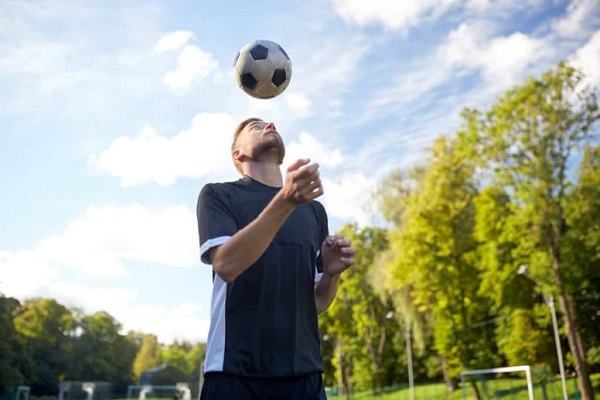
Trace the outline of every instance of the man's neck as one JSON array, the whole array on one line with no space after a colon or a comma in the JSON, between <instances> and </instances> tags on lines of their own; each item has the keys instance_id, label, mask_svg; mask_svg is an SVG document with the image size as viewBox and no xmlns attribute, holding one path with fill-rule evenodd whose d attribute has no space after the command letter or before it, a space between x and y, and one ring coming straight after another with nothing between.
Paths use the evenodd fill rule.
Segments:
<instances>
[{"instance_id":1,"label":"man's neck","mask_svg":"<svg viewBox=\"0 0 600 400\"><path fill-rule=\"evenodd\" d=\"M280 170L280 166L274 163L265 161L261 162L254 161L250 161L244 165L243 174L248 176L253 179L268 186L275 187L282 187L283 184L281 171Z\"/></svg>"}]
</instances>

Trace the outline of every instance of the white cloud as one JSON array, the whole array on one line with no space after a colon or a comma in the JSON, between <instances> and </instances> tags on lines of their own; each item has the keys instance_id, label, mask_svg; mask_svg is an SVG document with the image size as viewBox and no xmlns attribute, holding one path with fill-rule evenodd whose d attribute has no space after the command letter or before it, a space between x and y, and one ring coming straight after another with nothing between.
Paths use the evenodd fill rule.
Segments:
<instances>
[{"instance_id":1,"label":"white cloud","mask_svg":"<svg viewBox=\"0 0 600 400\"><path fill-rule=\"evenodd\" d=\"M0 251L0 269L2 276L0 287L3 292L23 295L54 285L63 271L73 269L93 278L119 278L127 275L126 263L132 261L154 263L166 266L187 267L198 264L196 216L194 212L183 206L174 206L151 210L140 205L119 207L109 206L91 207L80 217L69 222L63 233L46 238L33 248L13 251Z\"/></svg>"},{"instance_id":2,"label":"white cloud","mask_svg":"<svg viewBox=\"0 0 600 400\"><path fill-rule=\"evenodd\" d=\"M217 62L211 54L194 45L186 45L178 56L177 65L174 70L169 72L164 76L164 80L171 89L177 91L188 88L193 82L203 80L216 70L218 66Z\"/></svg>"},{"instance_id":3,"label":"white cloud","mask_svg":"<svg viewBox=\"0 0 600 400\"><path fill-rule=\"evenodd\" d=\"M307 132L301 132L301 133L297 141L292 142L286 146L286 154L284 164L284 168L298 159L303 158L310 158L312 162L318 162L321 167L330 168L334 168L343 162L344 158L340 149L325 146L316 138Z\"/></svg>"},{"instance_id":4,"label":"white cloud","mask_svg":"<svg viewBox=\"0 0 600 400\"><path fill-rule=\"evenodd\" d=\"M294 73L290 86L301 88L303 93L311 98L326 98L328 107L339 91L347 88L352 84L355 73L360 62L370 49L371 45L364 37L355 36L320 42L318 47L311 45L303 51L300 57L292 59L294 63ZM324 92L328 96L323 96Z\"/></svg>"},{"instance_id":5,"label":"white cloud","mask_svg":"<svg viewBox=\"0 0 600 400\"><path fill-rule=\"evenodd\" d=\"M190 31L184 31L180 30L167 33L162 36L157 43L154 50L158 54L172 51L176 51L186 44L194 37L194 33Z\"/></svg>"},{"instance_id":6,"label":"white cloud","mask_svg":"<svg viewBox=\"0 0 600 400\"><path fill-rule=\"evenodd\" d=\"M408 28L417 24L422 20L443 14L449 7L458 2L458 0L406 0L402 1L392 0L372 0L368 1L356 0L332 0L336 11L342 18L345 22L360 25L367 25L375 23L381 24L387 28L401 30Z\"/></svg>"},{"instance_id":7,"label":"white cloud","mask_svg":"<svg viewBox=\"0 0 600 400\"><path fill-rule=\"evenodd\" d=\"M544 3L540 0L526 0L517 2L513 0L498 0L493 2L488 0L404 0L400 1L392 0L372 0L368 1L358 0L331 0L337 14L347 23L361 26L375 24L379 24L390 30L404 31L424 21L434 20L454 9L462 9L469 12L481 13L485 12L488 15L501 15L516 9L530 9Z\"/></svg>"},{"instance_id":8,"label":"white cloud","mask_svg":"<svg viewBox=\"0 0 600 400\"><path fill-rule=\"evenodd\" d=\"M580 70L585 74L586 82L592 86L600 87L600 30L594 33L587 43L577 50L573 56L569 60L572 65Z\"/></svg>"},{"instance_id":9,"label":"white cloud","mask_svg":"<svg viewBox=\"0 0 600 400\"><path fill-rule=\"evenodd\" d=\"M292 113L294 113L295 118L300 119L308 117L312 114L312 102L306 94L302 92L291 92L286 94L285 101L287 106Z\"/></svg>"},{"instance_id":10,"label":"white cloud","mask_svg":"<svg viewBox=\"0 0 600 400\"><path fill-rule=\"evenodd\" d=\"M534 38L520 32L516 32L506 36L490 37L490 32L484 25L464 23L449 34L446 41L439 50L441 60L452 66L480 70L487 83L502 86L506 86L516 83L524 77L528 67L541 58L547 55L544 40Z\"/></svg>"},{"instance_id":11,"label":"white cloud","mask_svg":"<svg viewBox=\"0 0 600 400\"><path fill-rule=\"evenodd\" d=\"M479 72L484 80L482 90L492 95L524 78L531 68L535 66L539 60L548 55L544 41L518 32L505 36L495 36L491 27L483 24L463 23L449 33L447 37L433 53L415 61L405 67L392 84L378 92L369 103L365 113L360 117L363 122L373 117L401 106L405 111L409 107L418 107L418 103L429 102L422 96L431 96L443 85L450 83L452 79L461 80L466 73ZM461 104L465 104L464 97Z\"/></svg>"},{"instance_id":12,"label":"white cloud","mask_svg":"<svg viewBox=\"0 0 600 400\"><path fill-rule=\"evenodd\" d=\"M122 136L114 140L109 147L97 155L92 155L90 161L100 169L120 178L122 186L132 186L150 182L154 182L162 186L173 184L179 178L195 178L211 175L221 176L233 173L234 169L229 155L235 120L225 113L202 113L195 116L190 127L171 137L161 136L151 127L146 125L136 137Z\"/></svg>"},{"instance_id":13,"label":"white cloud","mask_svg":"<svg viewBox=\"0 0 600 400\"><path fill-rule=\"evenodd\" d=\"M322 177L324 192L323 197L317 200L322 201L327 210L329 216L339 218L345 221L353 221L358 223L363 226L368 225L371 220L370 216L366 208L367 203L377 182L376 180L359 172L346 173L340 177Z\"/></svg>"},{"instance_id":14,"label":"white cloud","mask_svg":"<svg viewBox=\"0 0 600 400\"><path fill-rule=\"evenodd\" d=\"M118 320L123 321L124 328L152 333L156 334L161 342L168 343L174 340L206 341L210 322L208 317L209 313L201 305L189 303L184 303L174 307L170 307L154 304L131 304L131 308L121 307L111 312Z\"/></svg>"},{"instance_id":15,"label":"white cloud","mask_svg":"<svg viewBox=\"0 0 600 400\"><path fill-rule=\"evenodd\" d=\"M572 0L570 4L567 7L565 16L555 21L552 26L553 28L559 35L567 37L578 37L587 33L590 27L596 26L600 21L600 3L596 0Z\"/></svg>"}]
</instances>

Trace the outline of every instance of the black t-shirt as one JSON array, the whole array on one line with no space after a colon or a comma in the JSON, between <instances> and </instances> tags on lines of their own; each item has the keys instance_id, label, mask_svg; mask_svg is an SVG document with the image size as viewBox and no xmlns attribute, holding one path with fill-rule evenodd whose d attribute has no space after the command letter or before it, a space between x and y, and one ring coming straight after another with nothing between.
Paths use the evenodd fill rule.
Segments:
<instances>
[{"instance_id":1,"label":"black t-shirt","mask_svg":"<svg viewBox=\"0 0 600 400\"><path fill-rule=\"evenodd\" d=\"M328 234L327 219L324 207L316 200L307 204L298 206L285 222L267 249L257 261L230 283L226 283L217 275L213 273L213 290L211 304L211 323L208 337L205 364L205 373L222 372L243 376L266 377L303 375L322 371L316 309L314 297L314 285L323 269L320 254L321 244ZM202 262L209 264L209 248L221 245L256 218L280 189L265 185L248 177L233 182L208 184L203 187L199 196L197 210L201 256Z\"/></svg>"}]
</instances>

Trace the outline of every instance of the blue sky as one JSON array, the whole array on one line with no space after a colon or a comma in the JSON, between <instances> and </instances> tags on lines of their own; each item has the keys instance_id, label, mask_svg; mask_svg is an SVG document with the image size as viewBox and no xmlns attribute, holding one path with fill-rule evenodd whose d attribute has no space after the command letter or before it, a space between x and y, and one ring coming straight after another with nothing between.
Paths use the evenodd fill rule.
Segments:
<instances>
[{"instance_id":1,"label":"blue sky","mask_svg":"<svg viewBox=\"0 0 600 400\"><path fill-rule=\"evenodd\" d=\"M114 315L126 328L157 333L164 343L176 339L203 340L207 335L211 284L210 267L199 263L195 207L199 189L207 182L238 179L228 152L234 123L251 115L274 121L288 146L285 164L306 155L320 163L326 193L322 198L330 217L331 232L347 222L372 223L376 220L365 205L376 182L389 171L418 163L435 136L456 131L459 111L466 106L486 107L506 88L565 59L587 72L587 83L600 86L600 4L595 0L550 1L534 0L393 0L272 1L56 2L10 1L0 2L0 175L2 220L0 234L0 292L22 299L34 296L51 296L68 305L81 307L88 312L103 309ZM280 42L292 59L294 76L284 94L272 100L253 100L235 86L230 68L237 49L256 38Z\"/></svg>"}]
</instances>

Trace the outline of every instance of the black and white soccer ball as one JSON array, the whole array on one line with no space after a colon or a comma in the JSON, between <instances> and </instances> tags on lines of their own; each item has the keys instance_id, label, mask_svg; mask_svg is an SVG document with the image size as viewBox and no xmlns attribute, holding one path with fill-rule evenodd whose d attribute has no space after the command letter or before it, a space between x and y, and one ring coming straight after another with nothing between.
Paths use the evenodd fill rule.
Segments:
<instances>
[{"instance_id":1,"label":"black and white soccer ball","mask_svg":"<svg viewBox=\"0 0 600 400\"><path fill-rule=\"evenodd\" d=\"M283 48L278 44L274 42L266 40L258 40L247 44L240 49L234 60L234 75L238 86L245 92L251 96L258 98L265 99L272 98L280 94L285 90L289 83L291 78L292 70L291 60Z\"/></svg>"}]
</instances>

